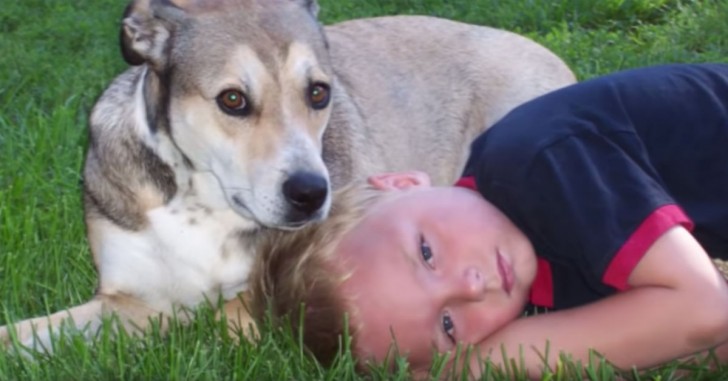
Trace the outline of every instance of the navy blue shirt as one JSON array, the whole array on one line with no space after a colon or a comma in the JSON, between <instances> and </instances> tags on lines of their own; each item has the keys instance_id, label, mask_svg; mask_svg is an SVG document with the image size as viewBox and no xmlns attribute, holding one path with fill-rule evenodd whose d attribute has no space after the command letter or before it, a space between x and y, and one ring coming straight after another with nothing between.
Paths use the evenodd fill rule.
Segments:
<instances>
[{"instance_id":1,"label":"navy blue shirt","mask_svg":"<svg viewBox=\"0 0 728 381\"><path fill-rule=\"evenodd\" d=\"M539 258L538 270L531 297L532 304L557 309L582 305L628 288L627 280L631 272L653 242L667 230L680 223L688 228L711 256L728 259L728 65L707 64L703 65L668 65L625 71L583 82L548 94L516 108L474 142L464 176L474 176L474 185L483 196L503 211L531 240Z\"/></svg>"}]
</instances>

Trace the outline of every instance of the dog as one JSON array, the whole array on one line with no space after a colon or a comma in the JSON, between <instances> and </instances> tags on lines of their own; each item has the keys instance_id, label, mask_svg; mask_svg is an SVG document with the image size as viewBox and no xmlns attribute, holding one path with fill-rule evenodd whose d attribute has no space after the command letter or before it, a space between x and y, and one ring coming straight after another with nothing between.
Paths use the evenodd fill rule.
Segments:
<instances>
[{"instance_id":1,"label":"dog","mask_svg":"<svg viewBox=\"0 0 728 381\"><path fill-rule=\"evenodd\" d=\"M184 316L205 301L222 299L230 326L255 336L255 327L245 308L247 282L258 238L268 229L294 229L326 217L333 190L355 177L384 171L419 170L427 172L437 184L451 184L461 172L471 140L520 103L574 82L574 75L561 59L534 41L506 31L423 16L399 16L354 20L324 27L317 19L318 7L316 0L135 0L126 9L120 33L121 53L131 67L113 80L96 102L89 119L89 145L83 171L83 192L87 235L100 282L93 300L67 310L0 328L0 340L8 344L12 339L31 349L50 351L50 341L60 330L71 329L93 336L106 316L116 315L122 327L144 331L152 317Z\"/></svg>"}]
</instances>

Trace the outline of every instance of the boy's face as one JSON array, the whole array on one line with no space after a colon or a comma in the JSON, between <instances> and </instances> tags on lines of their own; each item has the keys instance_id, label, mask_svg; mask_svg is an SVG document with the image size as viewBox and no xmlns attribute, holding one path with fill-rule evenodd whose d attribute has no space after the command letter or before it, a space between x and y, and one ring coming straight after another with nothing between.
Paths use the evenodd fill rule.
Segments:
<instances>
[{"instance_id":1,"label":"boy's face","mask_svg":"<svg viewBox=\"0 0 728 381\"><path fill-rule=\"evenodd\" d=\"M358 225L343 238L336 250L336 263L352 275L342 284L342 293L353 309L352 324L361 328L357 333L357 355L380 361L385 358L394 339L400 354L406 354L413 368L427 366L432 359L433 351L444 352L455 348L456 343L477 343L521 314L536 272L536 259L530 242L502 213L476 193L468 189L452 187L439 188L429 187L429 180L422 172L384 175L370 179L370 184L393 193L377 202Z\"/></svg>"}]
</instances>

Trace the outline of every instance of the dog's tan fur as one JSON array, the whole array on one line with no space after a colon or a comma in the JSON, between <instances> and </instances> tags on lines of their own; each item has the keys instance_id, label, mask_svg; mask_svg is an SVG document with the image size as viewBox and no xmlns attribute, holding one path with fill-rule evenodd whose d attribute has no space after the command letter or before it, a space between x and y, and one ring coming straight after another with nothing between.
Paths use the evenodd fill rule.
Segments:
<instances>
[{"instance_id":1,"label":"dog's tan fur","mask_svg":"<svg viewBox=\"0 0 728 381\"><path fill-rule=\"evenodd\" d=\"M234 323L246 327L250 319L238 294L244 296L257 238L265 228L291 229L327 216L331 190L355 176L394 170L423 170L440 185L455 181L466 159L469 142L515 106L541 94L574 82L573 74L561 60L540 45L513 33L427 17L393 17L355 20L323 28L316 20L318 5L312 0L137 0L129 6L121 33L123 56L134 66L116 78L99 99L90 117L90 143L84 170L85 214L89 241L99 276L97 296L90 302L50 316L23 321L14 326L19 342L37 348L46 344L62 324L94 334L103 316L115 312L124 326L144 329L150 317L169 315L219 297L229 301L224 310ZM239 100L241 95L251 107L232 109L223 102ZM330 103L313 101L330 89ZM0 339L7 340L11 332L3 326Z\"/></svg>"}]
</instances>

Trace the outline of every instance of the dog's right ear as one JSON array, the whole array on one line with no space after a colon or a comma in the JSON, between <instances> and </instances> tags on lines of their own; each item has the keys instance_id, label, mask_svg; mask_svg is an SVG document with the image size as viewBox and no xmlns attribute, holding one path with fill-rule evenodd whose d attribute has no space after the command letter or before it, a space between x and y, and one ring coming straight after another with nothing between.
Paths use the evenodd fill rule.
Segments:
<instances>
[{"instance_id":1,"label":"dog's right ear","mask_svg":"<svg viewBox=\"0 0 728 381\"><path fill-rule=\"evenodd\" d=\"M317 0L292 0L297 3L298 3L305 8L311 13L314 18L317 18L319 13L320 8Z\"/></svg>"},{"instance_id":2,"label":"dog's right ear","mask_svg":"<svg viewBox=\"0 0 728 381\"><path fill-rule=\"evenodd\" d=\"M317 18L320 10L317 0L306 0L306 5L311 13L315 18Z\"/></svg>"},{"instance_id":3,"label":"dog's right ear","mask_svg":"<svg viewBox=\"0 0 728 381\"><path fill-rule=\"evenodd\" d=\"M131 65L138 65L147 64L157 71L163 70L167 64L168 45L170 38L176 27L186 16L184 11L167 0L135 0L126 7L123 19L120 34L121 51L125 61Z\"/></svg>"}]
</instances>

